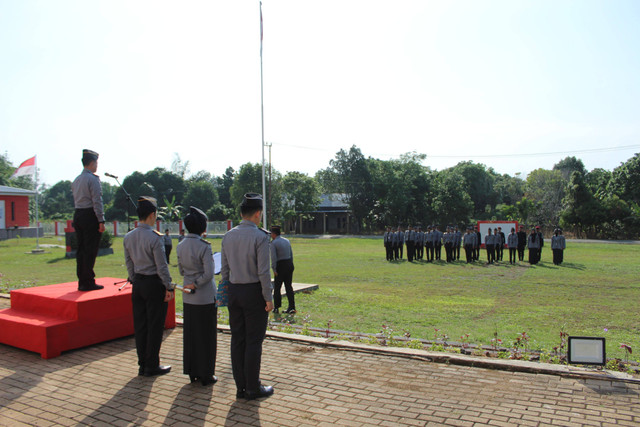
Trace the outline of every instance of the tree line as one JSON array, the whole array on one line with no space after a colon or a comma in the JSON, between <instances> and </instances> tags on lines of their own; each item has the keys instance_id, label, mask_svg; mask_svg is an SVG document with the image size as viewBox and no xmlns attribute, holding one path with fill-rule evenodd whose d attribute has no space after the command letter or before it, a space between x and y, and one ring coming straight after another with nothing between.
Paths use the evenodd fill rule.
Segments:
<instances>
[{"instance_id":1,"label":"tree line","mask_svg":"<svg viewBox=\"0 0 640 427\"><path fill-rule=\"evenodd\" d=\"M611 172L600 168L587 171L580 159L568 156L555 164L552 169L535 169L525 178L498 173L482 164L465 160L452 167L438 171L422 165L427 155L414 152L403 154L398 159L382 160L365 156L356 145L347 150L340 150L324 169L311 176L298 172L282 173L266 164L268 223L287 223L294 229L297 221L308 216L320 204L321 194L338 193L343 195L361 231L376 232L387 226L415 224L466 225L478 220L516 220L527 225L560 226L579 237L596 238L638 238L640 231L640 154L636 154ZM239 219L238 206L244 193L262 190L262 166L257 163L244 163L237 171L229 166L220 177L203 170L190 174L188 162L184 162L176 155L170 169L158 168L145 172L136 171L123 179L122 184L132 196L149 195L157 198L161 214L166 221L178 220L190 205L199 207L213 220ZM70 179L49 186L40 186L40 211L43 218L61 220L71 218L74 213ZM129 203L121 187L102 182L106 219L125 221ZM4 156L0 156L0 184L33 188L33 182L27 177L8 180L15 167Z\"/></svg>"}]
</instances>

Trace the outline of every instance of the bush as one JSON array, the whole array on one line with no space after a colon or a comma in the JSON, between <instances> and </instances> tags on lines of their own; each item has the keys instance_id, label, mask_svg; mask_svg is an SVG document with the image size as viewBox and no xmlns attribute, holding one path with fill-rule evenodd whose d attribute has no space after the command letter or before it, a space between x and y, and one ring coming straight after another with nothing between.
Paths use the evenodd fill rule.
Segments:
<instances>
[{"instance_id":1,"label":"bush","mask_svg":"<svg viewBox=\"0 0 640 427\"><path fill-rule=\"evenodd\" d=\"M99 248L103 249L104 248L108 248L112 246L113 242L113 235L108 230L104 230L106 231L102 233L99 244ZM71 250L77 250L78 246L77 238L75 231L73 232L65 232L66 241L66 245L71 247Z\"/></svg>"}]
</instances>

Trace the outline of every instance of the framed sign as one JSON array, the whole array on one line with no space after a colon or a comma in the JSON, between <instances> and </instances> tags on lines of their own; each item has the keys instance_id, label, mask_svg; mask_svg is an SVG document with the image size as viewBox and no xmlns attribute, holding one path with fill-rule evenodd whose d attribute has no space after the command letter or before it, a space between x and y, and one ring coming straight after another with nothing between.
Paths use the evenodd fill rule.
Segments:
<instances>
[{"instance_id":1,"label":"framed sign","mask_svg":"<svg viewBox=\"0 0 640 427\"><path fill-rule=\"evenodd\" d=\"M605 338L593 337L568 337L568 363L574 364L605 365L606 359Z\"/></svg>"}]
</instances>

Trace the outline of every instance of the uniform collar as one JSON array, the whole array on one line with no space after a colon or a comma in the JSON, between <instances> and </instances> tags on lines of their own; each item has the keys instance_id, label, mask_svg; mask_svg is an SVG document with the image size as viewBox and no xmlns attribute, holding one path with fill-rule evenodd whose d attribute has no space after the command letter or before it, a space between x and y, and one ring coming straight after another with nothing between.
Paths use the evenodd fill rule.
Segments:
<instances>
[{"instance_id":1,"label":"uniform collar","mask_svg":"<svg viewBox=\"0 0 640 427\"><path fill-rule=\"evenodd\" d=\"M256 224L253 222L249 220L245 219L243 219L239 225L246 226L248 226L258 228Z\"/></svg>"},{"instance_id":2,"label":"uniform collar","mask_svg":"<svg viewBox=\"0 0 640 427\"><path fill-rule=\"evenodd\" d=\"M184 237L186 238L190 238L201 239L201 236L197 234L193 233L189 233Z\"/></svg>"},{"instance_id":3,"label":"uniform collar","mask_svg":"<svg viewBox=\"0 0 640 427\"><path fill-rule=\"evenodd\" d=\"M151 229L153 228L149 225L145 223L141 222L138 223L138 228L144 228Z\"/></svg>"}]
</instances>

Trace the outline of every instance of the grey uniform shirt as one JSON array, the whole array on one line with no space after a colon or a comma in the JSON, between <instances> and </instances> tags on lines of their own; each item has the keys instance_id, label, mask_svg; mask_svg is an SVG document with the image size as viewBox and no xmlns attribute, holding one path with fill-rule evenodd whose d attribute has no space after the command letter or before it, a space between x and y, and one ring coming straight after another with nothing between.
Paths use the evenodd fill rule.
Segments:
<instances>
[{"instance_id":1,"label":"grey uniform shirt","mask_svg":"<svg viewBox=\"0 0 640 427\"><path fill-rule=\"evenodd\" d=\"M221 259L221 274L222 280L227 280L234 284L260 283L262 287L262 294L266 302L273 301L272 288L269 267L269 237L267 233L259 228L252 222L248 220L242 220L240 224L226 233L222 240Z\"/></svg>"},{"instance_id":2,"label":"grey uniform shirt","mask_svg":"<svg viewBox=\"0 0 640 427\"><path fill-rule=\"evenodd\" d=\"M102 196L102 191L99 177L86 168L82 172L73 182L71 186L74 199L74 205L75 209L82 209L93 208L96 216L99 222L104 222L104 212Z\"/></svg>"},{"instance_id":3,"label":"grey uniform shirt","mask_svg":"<svg viewBox=\"0 0 640 427\"><path fill-rule=\"evenodd\" d=\"M189 304L200 305L211 304L215 302L216 296L216 290L214 284L214 272L215 272L213 256L210 244L198 235L190 233L177 246L177 252L179 272L184 278L183 285L193 284L196 288L196 293L183 293L183 302Z\"/></svg>"},{"instance_id":4,"label":"grey uniform shirt","mask_svg":"<svg viewBox=\"0 0 640 427\"><path fill-rule=\"evenodd\" d=\"M468 234L464 234L463 238L464 246L470 245L471 246L475 246L476 244L476 237L475 233L466 233Z\"/></svg>"},{"instance_id":5,"label":"grey uniform shirt","mask_svg":"<svg viewBox=\"0 0 640 427\"><path fill-rule=\"evenodd\" d=\"M516 248L518 244L518 237L516 233L510 233L508 236L507 240L507 244L509 248Z\"/></svg>"},{"instance_id":6,"label":"grey uniform shirt","mask_svg":"<svg viewBox=\"0 0 640 427\"><path fill-rule=\"evenodd\" d=\"M150 275L158 275L167 290L172 290L171 279L166 259L162 234L158 234L149 224L140 223L137 228L127 233L123 240L125 259L129 279L134 280L135 274Z\"/></svg>"},{"instance_id":7,"label":"grey uniform shirt","mask_svg":"<svg viewBox=\"0 0 640 427\"><path fill-rule=\"evenodd\" d=\"M279 236L272 240L270 247L271 261L272 270L276 271L277 262L280 261L290 259L293 261L293 255L291 245L288 239Z\"/></svg>"},{"instance_id":8,"label":"grey uniform shirt","mask_svg":"<svg viewBox=\"0 0 640 427\"><path fill-rule=\"evenodd\" d=\"M165 247L166 246L172 246L172 239L170 235L165 235L167 234L163 235L163 239Z\"/></svg>"}]
</instances>

